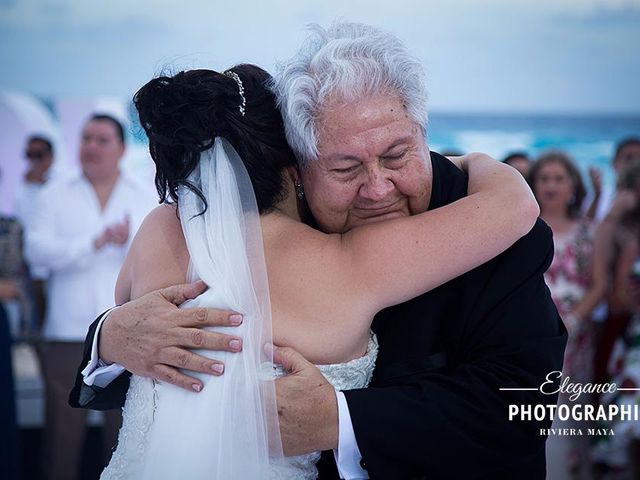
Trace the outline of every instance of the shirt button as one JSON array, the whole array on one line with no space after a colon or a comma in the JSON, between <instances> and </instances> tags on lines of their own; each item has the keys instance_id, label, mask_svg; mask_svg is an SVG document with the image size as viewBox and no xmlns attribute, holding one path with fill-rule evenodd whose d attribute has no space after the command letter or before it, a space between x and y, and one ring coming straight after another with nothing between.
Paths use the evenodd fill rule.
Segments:
<instances>
[{"instance_id":1,"label":"shirt button","mask_svg":"<svg viewBox=\"0 0 640 480\"><path fill-rule=\"evenodd\" d=\"M363 460L365 459L361 459L359 463L360 466L363 470L367 470L367 465L365 461Z\"/></svg>"}]
</instances>

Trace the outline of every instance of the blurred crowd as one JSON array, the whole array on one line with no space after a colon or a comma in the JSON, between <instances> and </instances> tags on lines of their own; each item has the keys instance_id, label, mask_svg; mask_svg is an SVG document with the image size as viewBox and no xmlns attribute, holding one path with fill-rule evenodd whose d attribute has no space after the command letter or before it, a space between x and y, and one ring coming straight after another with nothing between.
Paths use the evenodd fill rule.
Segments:
<instances>
[{"instance_id":1,"label":"blurred crowd","mask_svg":"<svg viewBox=\"0 0 640 480\"><path fill-rule=\"evenodd\" d=\"M124 174L118 166L126 148L123 125L110 115L93 114L82 128L79 156L80 172L74 177L51 180L47 177L56 156L50 139L35 135L26 140L24 157L29 166L16 194L14 218L0 217L0 391L14 392L11 361L11 342L32 345L38 356L45 389L45 418L42 454L38 460L43 478L77 479L87 414L67 407L67 397L73 383L88 323L113 304L114 286L130 240L156 199L151 190ZM615 382L619 387L640 388L640 138L629 138L619 142L610 162L616 176L615 188L603 188L600 171L589 169L590 194L572 157L561 151L549 151L533 159L525 152L515 152L502 160L517 169L528 181L540 205L541 217L554 231L555 257L546 275L547 285L569 332L563 373L574 382L591 383ZM636 422L616 422L595 426L614 430L614 437L549 436L549 478L629 478L640 473L640 425ZM20 449L14 397L2 394L0 408L0 424L5 448L0 449L0 471L5 479L19 478ZM640 392L619 391L614 394L589 398L583 395L579 401L595 404L639 404ZM106 416L103 423L105 461L115 444L120 412ZM585 423L555 421L554 428L587 428ZM17 326L10 328L12 312L18 312ZM572 402L563 395L559 402Z\"/></svg>"},{"instance_id":2,"label":"blurred crowd","mask_svg":"<svg viewBox=\"0 0 640 480\"><path fill-rule=\"evenodd\" d=\"M573 159L563 151L548 151L532 161L524 151L506 156L504 161L520 171L529 183L540 206L541 218L552 228L555 249L553 262L545 275L546 282L569 334L565 355L563 376L570 377L572 383L615 383L620 388L640 388L640 138L628 138L618 143L611 164L616 176L615 189L604 189L601 183L601 172L592 168L588 171L593 194L588 198L584 180ZM592 425L584 421L556 421L552 427L582 429L585 435L550 436L547 443L548 461L548 479L578 478L640 478L640 423L633 420ZM640 391L626 391L604 396L580 395L579 403L633 405L640 403ZM614 435L588 436L585 431L590 427L613 430ZM573 404L567 395L561 394L559 403Z\"/></svg>"},{"instance_id":3,"label":"blurred crowd","mask_svg":"<svg viewBox=\"0 0 640 480\"><path fill-rule=\"evenodd\" d=\"M0 452L0 476L7 479L24 478L28 475L17 470L31 462L31 477L58 479L80 478L81 455L86 427L87 411L68 407L68 397L82 353L88 322L113 305L116 280L133 235L158 198L150 187L139 183L119 167L125 152L126 136L122 123L113 116L97 113L89 116L80 133L79 171L61 178L48 179L55 156L52 142L44 136L33 136L27 139L24 154L28 167L22 183L18 186L15 197L15 218L0 217L0 387L3 393L0 412L3 437ZM12 375L12 350L26 345L36 353L44 386L44 423L38 456L21 444L16 423L15 397L4 392L15 392ZM120 411L105 412L102 424L103 463L107 462L115 445L120 424ZM21 455L29 454L29 462L20 461Z\"/></svg>"}]
</instances>

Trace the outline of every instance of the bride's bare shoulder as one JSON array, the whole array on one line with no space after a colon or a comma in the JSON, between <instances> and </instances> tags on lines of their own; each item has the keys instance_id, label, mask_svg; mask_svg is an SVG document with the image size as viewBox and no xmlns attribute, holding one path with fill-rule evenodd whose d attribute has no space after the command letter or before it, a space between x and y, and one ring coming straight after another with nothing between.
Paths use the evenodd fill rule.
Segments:
<instances>
[{"instance_id":1,"label":"bride's bare shoulder","mask_svg":"<svg viewBox=\"0 0 640 480\"><path fill-rule=\"evenodd\" d=\"M177 211L177 207L173 204L163 204L152 210L145 218L133 239L130 252L140 260L155 256L185 246L185 243Z\"/></svg>"},{"instance_id":2,"label":"bride's bare shoulder","mask_svg":"<svg viewBox=\"0 0 640 480\"><path fill-rule=\"evenodd\" d=\"M267 214L262 217L262 230L266 248L267 247L275 252L282 253L294 263L299 261L298 255L304 258L311 252L316 252L318 248L323 249L330 246L330 248L339 246L340 236L336 234L327 234L313 228L306 224L282 214Z\"/></svg>"},{"instance_id":3,"label":"bride's bare shoulder","mask_svg":"<svg viewBox=\"0 0 640 480\"><path fill-rule=\"evenodd\" d=\"M148 235L165 235L173 237L176 231L181 231L181 227L176 204L161 204L152 210L145 218L140 227L136 236L144 237Z\"/></svg>"},{"instance_id":4,"label":"bride's bare shoulder","mask_svg":"<svg viewBox=\"0 0 640 480\"><path fill-rule=\"evenodd\" d=\"M163 204L151 211L144 220L132 241L128 254L122 267L116 288L116 299L117 303L141 296L148 292L175 284L184 282L188 265L189 257L176 206L172 204Z\"/></svg>"}]
</instances>

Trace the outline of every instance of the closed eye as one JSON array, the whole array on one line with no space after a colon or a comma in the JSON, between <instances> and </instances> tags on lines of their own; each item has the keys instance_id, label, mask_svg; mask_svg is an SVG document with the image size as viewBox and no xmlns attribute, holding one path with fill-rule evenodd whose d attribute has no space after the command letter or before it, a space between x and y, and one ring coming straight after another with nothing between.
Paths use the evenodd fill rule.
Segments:
<instances>
[{"instance_id":1,"label":"closed eye","mask_svg":"<svg viewBox=\"0 0 640 480\"><path fill-rule=\"evenodd\" d=\"M396 161L401 160L405 157L408 151L409 150L405 150L397 154L388 154L382 157L383 160L386 161L392 162Z\"/></svg>"},{"instance_id":2,"label":"closed eye","mask_svg":"<svg viewBox=\"0 0 640 480\"><path fill-rule=\"evenodd\" d=\"M345 174L355 172L359 166L360 165L352 165L354 166L343 168L333 169L332 171L339 174Z\"/></svg>"}]
</instances>

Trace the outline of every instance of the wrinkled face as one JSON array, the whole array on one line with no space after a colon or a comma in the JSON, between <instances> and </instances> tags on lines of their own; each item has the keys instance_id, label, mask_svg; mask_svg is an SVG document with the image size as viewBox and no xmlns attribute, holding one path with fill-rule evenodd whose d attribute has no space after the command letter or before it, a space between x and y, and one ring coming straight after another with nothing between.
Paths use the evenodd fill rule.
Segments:
<instances>
[{"instance_id":1,"label":"wrinkled face","mask_svg":"<svg viewBox=\"0 0 640 480\"><path fill-rule=\"evenodd\" d=\"M569 204L574 193L574 185L569 173L563 165L555 161L551 161L540 168L536 176L534 183L534 192L542 211L546 209L559 209L566 208Z\"/></svg>"},{"instance_id":2,"label":"wrinkled face","mask_svg":"<svg viewBox=\"0 0 640 480\"><path fill-rule=\"evenodd\" d=\"M420 127L408 115L398 96L387 94L380 94L350 103L330 102L324 106L317 120L319 158L311 162L301 173L302 181L309 206L320 228L327 232L345 232L356 226L427 211L430 199L432 174L429 153Z\"/></svg>"},{"instance_id":3,"label":"wrinkled face","mask_svg":"<svg viewBox=\"0 0 640 480\"><path fill-rule=\"evenodd\" d=\"M117 174L119 161L124 153L124 146L118 135L115 124L107 120L91 120L85 126L82 133L80 148L80 160L84 175L90 180L97 180L109 178Z\"/></svg>"},{"instance_id":4,"label":"wrinkled face","mask_svg":"<svg viewBox=\"0 0 640 480\"><path fill-rule=\"evenodd\" d=\"M640 145L633 144L629 144L622 149L618 155L614 158L613 165L615 172L619 173L626 168L626 166L630 164L632 160L636 159L640 159Z\"/></svg>"},{"instance_id":5,"label":"wrinkled face","mask_svg":"<svg viewBox=\"0 0 640 480\"><path fill-rule=\"evenodd\" d=\"M29 167L32 172L38 176L44 176L51 166L53 162L53 156L48 147L45 143L39 140L33 140L28 143L25 153L25 156L29 162Z\"/></svg>"}]
</instances>

